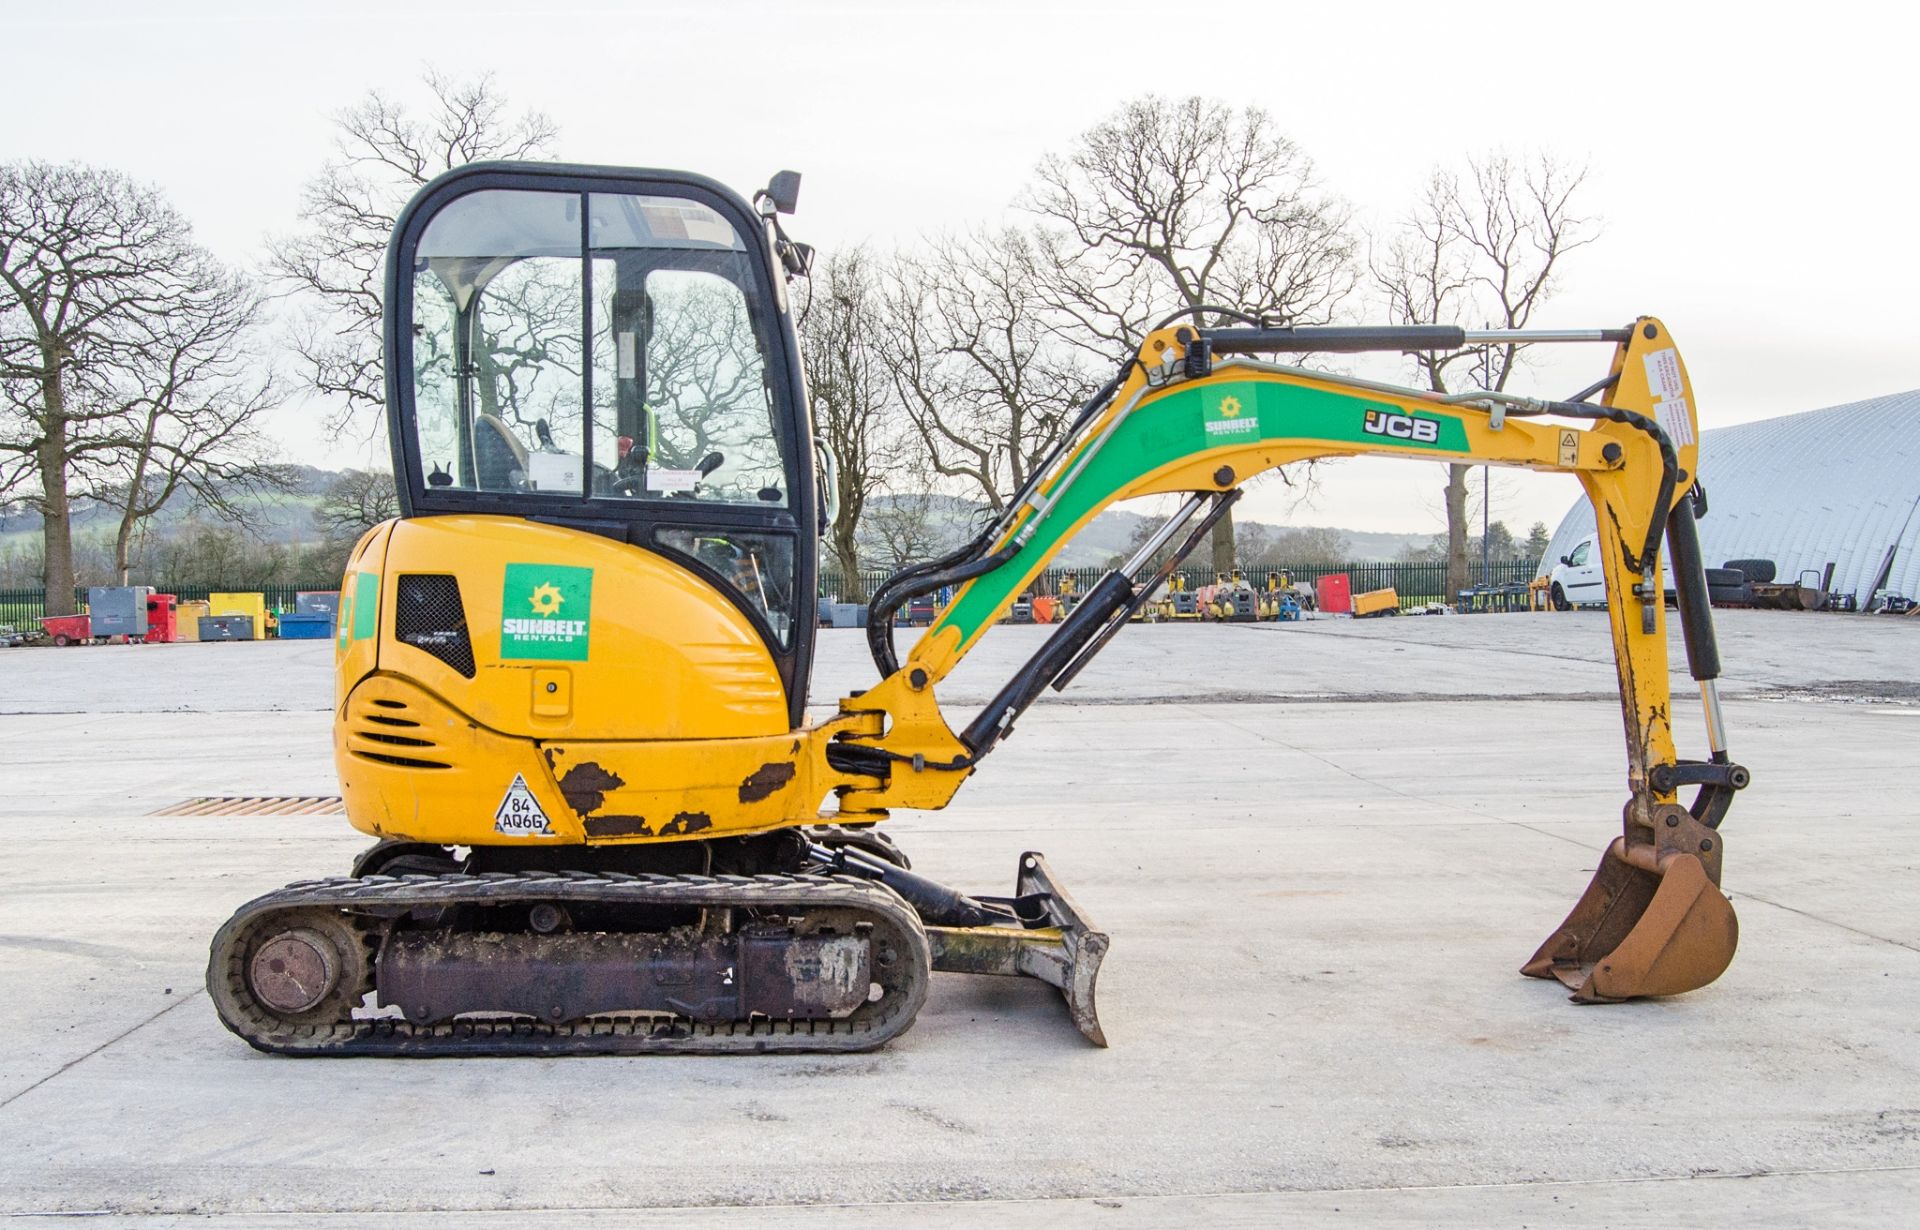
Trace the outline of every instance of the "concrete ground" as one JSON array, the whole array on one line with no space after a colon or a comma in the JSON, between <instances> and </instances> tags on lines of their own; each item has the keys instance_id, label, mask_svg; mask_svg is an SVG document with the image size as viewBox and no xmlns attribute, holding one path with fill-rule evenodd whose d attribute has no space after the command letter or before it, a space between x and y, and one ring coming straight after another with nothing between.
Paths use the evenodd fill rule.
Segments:
<instances>
[{"instance_id":1,"label":"concrete ground","mask_svg":"<svg viewBox=\"0 0 1920 1230\"><path fill-rule=\"evenodd\" d=\"M1742 919L1741 953L1719 983L1670 1001L1585 1009L1514 971L1575 900L1618 822L1623 757L1605 625L1599 614L1129 629L1065 696L1043 701L946 811L891 822L919 869L986 892L1010 888L1018 852L1038 847L1114 943L1099 989L1109 1051L1085 1045L1050 987L943 975L912 1031L871 1056L740 1059L296 1061L257 1055L221 1028L201 987L207 939L237 903L286 881L339 872L364 841L337 817L167 818L146 813L192 794L329 794L330 645L302 643L0 651L0 783L6 784L7 873L0 906L0 1212L17 1219L95 1214L157 1224L416 1226L1050 1224L1882 1225L1910 1219L1920 1176L1920 620L1725 611L1721 619L1734 753L1756 773L1727 824L1726 884ZM958 715L987 697L1044 630L1000 629L941 692ZM858 633L826 632L815 702L873 680ZM1684 739L1700 742L1683 673L1675 697Z\"/></svg>"}]
</instances>

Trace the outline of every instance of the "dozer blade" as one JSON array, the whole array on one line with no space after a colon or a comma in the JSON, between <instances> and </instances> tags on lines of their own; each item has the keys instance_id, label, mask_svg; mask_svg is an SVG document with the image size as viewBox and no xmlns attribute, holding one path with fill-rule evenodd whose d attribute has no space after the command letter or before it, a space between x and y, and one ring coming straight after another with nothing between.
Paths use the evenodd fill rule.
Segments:
<instances>
[{"instance_id":1,"label":"dozer blade","mask_svg":"<svg viewBox=\"0 0 1920 1230\"><path fill-rule=\"evenodd\" d=\"M1026 925L996 925L967 927L927 926L933 969L946 972L1035 977L1061 990L1075 1026L1093 1043L1102 1047L1109 1045L1098 1020L1095 999L1098 971L1109 946L1109 937L1089 924L1069 895L1056 884L1044 856L1035 851L1021 855L1014 897L988 900L1010 906Z\"/></svg>"},{"instance_id":2,"label":"dozer blade","mask_svg":"<svg viewBox=\"0 0 1920 1230\"><path fill-rule=\"evenodd\" d=\"M1572 990L1575 1002L1600 1003L1678 994L1711 984L1729 966L1737 944L1738 926L1734 910L1699 855L1675 849L1658 854L1650 844L1631 847L1623 837L1611 843L1591 883L1568 917L1520 971L1529 977L1556 978ZM1711 871L1717 873L1719 861L1716 850Z\"/></svg>"}]
</instances>

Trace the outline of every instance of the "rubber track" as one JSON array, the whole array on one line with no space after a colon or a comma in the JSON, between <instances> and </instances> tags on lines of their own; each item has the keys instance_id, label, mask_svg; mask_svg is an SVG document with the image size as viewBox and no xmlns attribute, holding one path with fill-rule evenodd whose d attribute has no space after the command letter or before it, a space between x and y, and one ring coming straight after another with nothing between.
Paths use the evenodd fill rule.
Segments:
<instances>
[{"instance_id":1,"label":"rubber track","mask_svg":"<svg viewBox=\"0 0 1920 1230\"><path fill-rule=\"evenodd\" d=\"M926 996L931 961L925 932L915 911L892 891L865 879L836 875L689 876L568 872L504 874L343 878L299 882L257 898L238 909L214 937L207 976L209 992L225 1026L259 1050L285 1055L418 1057L597 1054L707 1054L870 1051L908 1029ZM894 937L901 955L881 998L841 1020L785 1021L762 1019L716 1024L663 1015L598 1016L556 1025L519 1017L417 1025L398 1018L350 1019L294 1026L258 1005L245 981L246 949L274 912L333 908L374 920L393 918L420 907L527 905L539 901L612 905L857 910Z\"/></svg>"}]
</instances>

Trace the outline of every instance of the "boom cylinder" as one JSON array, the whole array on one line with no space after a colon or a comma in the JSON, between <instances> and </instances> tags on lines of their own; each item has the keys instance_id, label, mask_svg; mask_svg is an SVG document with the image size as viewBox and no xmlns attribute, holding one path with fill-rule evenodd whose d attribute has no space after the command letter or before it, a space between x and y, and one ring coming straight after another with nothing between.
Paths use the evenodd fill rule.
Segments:
<instances>
[{"instance_id":1,"label":"boom cylinder","mask_svg":"<svg viewBox=\"0 0 1920 1230\"><path fill-rule=\"evenodd\" d=\"M1721 667L1710 611L1710 601L1691 494L1675 503L1668 516L1667 533L1676 592L1691 676L1698 681L1717 680Z\"/></svg>"},{"instance_id":2,"label":"boom cylinder","mask_svg":"<svg viewBox=\"0 0 1920 1230\"><path fill-rule=\"evenodd\" d=\"M1047 685L1064 670L1116 612L1124 608L1134 597L1133 580L1120 571L1109 571L1079 602L1054 635L975 718L959 736L976 758L990 749Z\"/></svg>"},{"instance_id":3,"label":"boom cylinder","mask_svg":"<svg viewBox=\"0 0 1920 1230\"><path fill-rule=\"evenodd\" d=\"M1697 528L1692 492L1675 503L1667 519L1667 535L1690 676L1699 682L1710 750L1716 760L1724 757L1727 742L1717 683L1721 667L1711 616L1711 605Z\"/></svg>"}]
</instances>

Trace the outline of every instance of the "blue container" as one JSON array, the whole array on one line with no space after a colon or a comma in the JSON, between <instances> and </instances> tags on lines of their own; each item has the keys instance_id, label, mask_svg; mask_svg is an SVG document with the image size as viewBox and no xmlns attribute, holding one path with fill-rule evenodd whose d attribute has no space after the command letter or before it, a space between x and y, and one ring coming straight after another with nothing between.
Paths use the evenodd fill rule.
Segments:
<instances>
[{"instance_id":1,"label":"blue container","mask_svg":"<svg viewBox=\"0 0 1920 1230\"><path fill-rule=\"evenodd\" d=\"M289 613L278 616L279 639L304 639L327 640L334 636L334 616L330 613L314 613L310 614Z\"/></svg>"}]
</instances>

